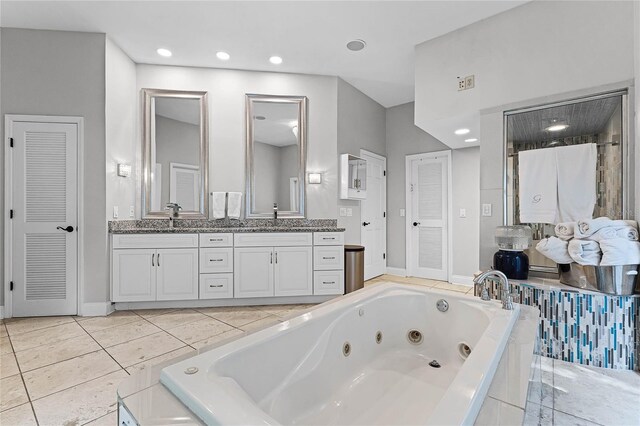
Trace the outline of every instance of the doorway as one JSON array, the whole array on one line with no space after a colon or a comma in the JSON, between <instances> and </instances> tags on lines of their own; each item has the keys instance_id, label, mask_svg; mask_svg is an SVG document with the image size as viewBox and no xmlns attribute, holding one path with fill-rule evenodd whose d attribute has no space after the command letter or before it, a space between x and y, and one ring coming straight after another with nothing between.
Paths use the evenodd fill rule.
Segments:
<instances>
[{"instance_id":1,"label":"doorway","mask_svg":"<svg viewBox=\"0 0 640 426\"><path fill-rule=\"evenodd\" d=\"M366 161L366 198L361 201L361 238L362 244L365 248L364 280L368 280L386 273L387 262L386 257L386 158L365 150L360 150L360 157Z\"/></svg>"},{"instance_id":2,"label":"doorway","mask_svg":"<svg viewBox=\"0 0 640 426\"><path fill-rule=\"evenodd\" d=\"M407 275L416 277L448 281L449 273L451 231L450 227L451 161L451 151L440 151L438 152L410 155L406 157L406 181L407 185L406 200L407 209L406 218L406 253Z\"/></svg>"},{"instance_id":3,"label":"doorway","mask_svg":"<svg viewBox=\"0 0 640 426\"><path fill-rule=\"evenodd\" d=\"M5 226L5 307L7 317L62 315L74 315L78 313L79 245L78 223L80 218L79 183L79 153L82 145L83 119L78 117L63 117L7 115L5 119L5 130L8 141L5 152L5 205L9 213Z\"/></svg>"}]
</instances>

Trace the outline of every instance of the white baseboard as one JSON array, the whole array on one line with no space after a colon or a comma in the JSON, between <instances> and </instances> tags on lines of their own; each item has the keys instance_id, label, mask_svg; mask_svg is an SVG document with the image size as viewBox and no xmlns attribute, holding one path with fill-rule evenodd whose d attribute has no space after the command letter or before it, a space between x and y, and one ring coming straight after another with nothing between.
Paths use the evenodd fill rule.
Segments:
<instances>
[{"instance_id":1,"label":"white baseboard","mask_svg":"<svg viewBox=\"0 0 640 426\"><path fill-rule=\"evenodd\" d=\"M95 302L93 303L83 303L81 309L81 316L107 316L115 310L111 302Z\"/></svg>"},{"instance_id":2,"label":"white baseboard","mask_svg":"<svg viewBox=\"0 0 640 426\"><path fill-rule=\"evenodd\" d=\"M220 299L206 299L179 301L162 301L140 302L115 302L115 310L149 309L166 308L187 308L210 307L244 306L259 305L286 304L304 304L311 303L313 304L322 303L343 295L313 295L311 296L268 297L258 298Z\"/></svg>"},{"instance_id":3,"label":"white baseboard","mask_svg":"<svg viewBox=\"0 0 640 426\"><path fill-rule=\"evenodd\" d=\"M406 273L406 269L402 268L387 267L386 272L388 273L387 274L405 277L407 276Z\"/></svg>"},{"instance_id":4,"label":"white baseboard","mask_svg":"<svg viewBox=\"0 0 640 426\"><path fill-rule=\"evenodd\" d=\"M473 286L473 278L474 277L470 276L452 275L450 281L452 284L456 284L468 286Z\"/></svg>"}]
</instances>

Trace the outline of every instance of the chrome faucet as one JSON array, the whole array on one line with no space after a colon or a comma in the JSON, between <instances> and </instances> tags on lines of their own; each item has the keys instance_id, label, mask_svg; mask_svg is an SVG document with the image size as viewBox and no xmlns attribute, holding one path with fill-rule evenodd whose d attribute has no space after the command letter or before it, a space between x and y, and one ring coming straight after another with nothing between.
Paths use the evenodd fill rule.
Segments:
<instances>
[{"instance_id":1,"label":"chrome faucet","mask_svg":"<svg viewBox=\"0 0 640 426\"><path fill-rule=\"evenodd\" d=\"M166 208L168 210L170 210L171 216L170 214L170 218L178 218L179 214L179 211L183 208L177 203L167 203Z\"/></svg>"},{"instance_id":2,"label":"chrome faucet","mask_svg":"<svg viewBox=\"0 0 640 426\"><path fill-rule=\"evenodd\" d=\"M275 203L273 205L273 216L274 226L277 226L278 210L278 205L279 204Z\"/></svg>"},{"instance_id":3,"label":"chrome faucet","mask_svg":"<svg viewBox=\"0 0 640 426\"><path fill-rule=\"evenodd\" d=\"M475 277L473 281L476 286L481 284L482 288L480 298L483 300L488 300L490 299L488 294L486 280L489 278L497 278L500 283L500 298L502 302L502 308L506 310L513 310L513 298L510 292L508 279L505 274L497 270L488 270Z\"/></svg>"}]
</instances>

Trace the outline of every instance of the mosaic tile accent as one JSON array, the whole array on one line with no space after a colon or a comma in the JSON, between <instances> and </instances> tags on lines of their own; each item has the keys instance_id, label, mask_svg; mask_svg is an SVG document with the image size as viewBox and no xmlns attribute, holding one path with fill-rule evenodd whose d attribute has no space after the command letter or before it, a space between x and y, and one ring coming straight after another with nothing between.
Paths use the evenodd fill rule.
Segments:
<instances>
[{"instance_id":1,"label":"mosaic tile accent","mask_svg":"<svg viewBox=\"0 0 640 426\"><path fill-rule=\"evenodd\" d=\"M531 285L509 283L515 302L538 307L540 311L539 336L539 353L547 357L581 364L614 369L640 369L638 359L640 339L640 296L614 296L603 294L585 293L553 289L541 289ZM499 299L499 283L492 280L489 289L490 296L495 299Z\"/></svg>"}]
</instances>

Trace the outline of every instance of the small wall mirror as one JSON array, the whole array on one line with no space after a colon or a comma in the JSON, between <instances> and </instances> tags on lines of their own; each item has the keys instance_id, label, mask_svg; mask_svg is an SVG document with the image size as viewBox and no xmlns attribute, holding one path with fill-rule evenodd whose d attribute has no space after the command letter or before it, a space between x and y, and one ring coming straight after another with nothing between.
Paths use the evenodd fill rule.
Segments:
<instances>
[{"instance_id":1,"label":"small wall mirror","mask_svg":"<svg viewBox=\"0 0 640 426\"><path fill-rule=\"evenodd\" d=\"M168 217L167 203L176 203L181 207L180 216L186 218L208 218L208 127L207 92L199 92L147 89L143 89L144 105L143 177L142 202L144 211L143 218Z\"/></svg>"},{"instance_id":2,"label":"small wall mirror","mask_svg":"<svg viewBox=\"0 0 640 426\"><path fill-rule=\"evenodd\" d=\"M246 99L246 156L246 218L265 218L273 216L274 205L277 205L279 217L305 217L306 130L307 98L303 96L279 96L247 94Z\"/></svg>"}]
</instances>

